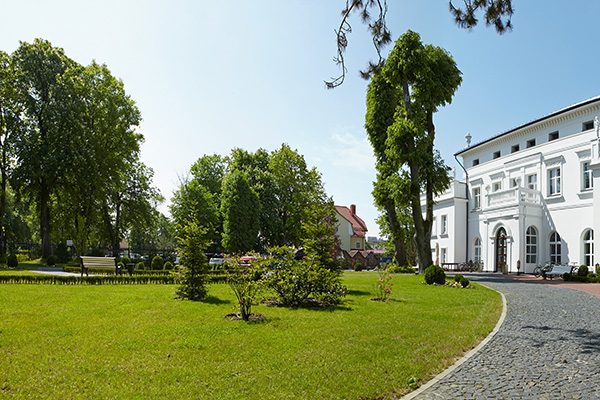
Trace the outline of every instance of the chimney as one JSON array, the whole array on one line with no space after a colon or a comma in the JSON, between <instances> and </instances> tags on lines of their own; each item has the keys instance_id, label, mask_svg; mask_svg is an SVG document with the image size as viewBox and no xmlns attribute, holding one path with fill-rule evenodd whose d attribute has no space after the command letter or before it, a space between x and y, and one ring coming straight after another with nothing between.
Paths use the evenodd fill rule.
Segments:
<instances>
[{"instance_id":1,"label":"chimney","mask_svg":"<svg viewBox=\"0 0 600 400\"><path fill-rule=\"evenodd\" d=\"M350 207L350 211L352 215L356 215L356 205L352 204Z\"/></svg>"}]
</instances>

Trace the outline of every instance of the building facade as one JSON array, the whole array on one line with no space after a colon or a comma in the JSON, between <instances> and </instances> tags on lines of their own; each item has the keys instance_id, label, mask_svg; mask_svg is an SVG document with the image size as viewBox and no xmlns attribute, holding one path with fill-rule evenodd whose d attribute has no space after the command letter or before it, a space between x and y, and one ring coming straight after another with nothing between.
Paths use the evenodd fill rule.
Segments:
<instances>
[{"instance_id":1,"label":"building facade","mask_svg":"<svg viewBox=\"0 0 600 400\"><path fill-rule=\"evenodd\" d=\"M434 211L437 231L432 232L432 252L445 250L446 262L481 261L485 272L532 272L535 267L550 262L594 266L597 258L594 249L594 231L600 230L600 192L600 157L600 130L598 120L600 113L600 95L557 111L481 142L472 145L467 133L467 147L454 155L462 158L464 173L462 182L455 182L448 192L438 198Z\"/></svg>"},{"instance_id":2,"label":"building facade","mask_svg":"<svg viewBox=\"0 0 600 400\"><path fill-rule=\"evenodd\" d=\"M336 216L337 220L336 227L336 234L340 241L340 249L349 252L352 250L365 250L366 246L366 238L367 228L365 223L356 213L356 206L351 204L350 208L343 206L335 206Z\"/></svg>"}]
</instances>

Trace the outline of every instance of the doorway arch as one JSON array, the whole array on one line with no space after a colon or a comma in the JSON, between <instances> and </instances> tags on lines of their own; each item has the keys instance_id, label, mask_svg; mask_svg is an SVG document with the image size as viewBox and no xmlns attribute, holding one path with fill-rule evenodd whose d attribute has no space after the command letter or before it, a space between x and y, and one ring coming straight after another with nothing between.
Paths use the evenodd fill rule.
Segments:
<instances>
[{"instance_id":1,"label":"doorway arch","mask_svg":"<svg viewBox=\"0 0 600 400\"><path fill-rule=\"evenodd\" d=\"M495 241L495 267L494 272L502 272L506 271L507 255L507 236L506 231L503 227L497 230Z\"/></svg>"}]
</instances>

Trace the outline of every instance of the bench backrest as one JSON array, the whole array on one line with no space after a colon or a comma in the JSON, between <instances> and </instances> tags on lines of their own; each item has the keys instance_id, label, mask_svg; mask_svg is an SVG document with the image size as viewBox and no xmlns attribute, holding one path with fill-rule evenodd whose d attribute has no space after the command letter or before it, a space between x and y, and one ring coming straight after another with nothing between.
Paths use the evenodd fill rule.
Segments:
<instances>
[{"instance_id":1,"label":"bench backrest","mask_svg":"<svg viewBox=\"0 0 600 400\"><path fill-rule=\"evenodd\" d=\"M115 268L116 266L115 257L101 257L83 256L80 257L82 266L86 268Z\"/></svg>"},{"instance_id":2,"label":"bench backrest","mask_svg":"<svg viewBox=\"0 0 600 400\"><path fill-rule=\"evenodd\" d=\"M555 266L553 266L551 271L549 272L553 274L558 274L571 273L572 269L572 267L571 266L557 265Z\"/></svg>"}]
</instances>

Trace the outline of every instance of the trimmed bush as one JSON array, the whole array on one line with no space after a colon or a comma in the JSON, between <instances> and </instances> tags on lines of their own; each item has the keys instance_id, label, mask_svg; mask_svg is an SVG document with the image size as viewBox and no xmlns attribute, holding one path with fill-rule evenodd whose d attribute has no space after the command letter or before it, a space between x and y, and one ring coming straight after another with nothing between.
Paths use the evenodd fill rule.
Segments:
<instances>
[{"instance_id":1,"label":"trimmed bush","mask_svg":"<svg viewBox=\"0 0 600 400\"><path fill-rule=\"evenodd\" d=\"M57 263L66 264L71 258L68 247L63 243L58 243L55 248L54 253L55 259Z\"/></svg>"},{"instance_id":2,"label":"trimmed bush","mask_svg":"<svg viewBox=\"0 0 600 400\"><path fill-rule=\"evenodd\" d=\"M7 257L7 266L11 268L17 268L18 266L18 259L16 254L12 254Z\"/></svg>"},{"instance_id":3,"label":"trimmed bush","mask_svg":"<svg viewBox=\"0 0 600 400\"><path fill-rule=\"evenodd\" d=\"M142 262L138 262L135 267L136 270L145 270L145 264Z\"/></svg>"},{"instance_id":4,"label":"trimmed bush","mask_svg":"<svg viewBox=\"0 0 600 400\"><path fill-rule=\"evenodd\" d=\"M425 270L424 274L425 278L425 282L430 285L434 284L445 285L445 272L440 266L436 265L432 265Z\"/></svg>"},{"instance_id":5,"label":"trimmed bush","mask_svg":"<svg viewBox=\"0 0 600 400\"><path fill-rule=\"evenodd\" d=\"M581 265L578 270L577 275L583 277L587 277L589 270L587 265Z\"/></svg>"},{"instance_id":6,"label":"trimmed bush","mask_svg":"<svg viewBox=\"0 0 600 400\"><path fill-rule=\"evenodd\" d=\"M129 257L124 257L121 259L121 263L122 261L124 265L126 265L130 263L131 263L131 261Z\"/></svg>"},{"instance_id":7,"label":"trimmed bush","mask_svg":"<svg viewBox=\"0 0 600 400\"><path fill-rule=\"evenodd\" d=\"M46 260L46 265L51 266L55 266L56 264L56 260L54 255L50 255Z\"/></svg>"},{"instance_id":8,"label":"trimmed bush","mask_svg":"<svg viewBox=\"0 0 600 400\"><path fill-rule=\"evenodd\" d=\"M461 277L460 281L459 281L461 286L464 288L468 287L470 283L470 282L467 278L463 277Z\"/></svg>"},{"instance_id":9,"label":"trimmed bush","mask_svg":"<svg viewBox=\"0 0 600 400\"><path fill-rule=\"evenodd\" d=\"M165 261L164 268L166 270L173 270L174 266L172 262L171 261L167 261L166 263Z\"/></svg>"},{"instance_id":10,"label":"trimmed bush","mask_svg":"<svg viewBox=\"0 0 600 400\"><path fill-rule=\"evenodd\" d=\"M462 278L463 280L463 275L459 274L458 274L454 276L454 281L458 283L462 282L461 281Z\"/></svg>"},{"instance_id":11,"label":"trimmed bush","mask_svg":"<svg viewBox=\"0 0 600 400\"><path fill-rule=\"evenodd\" d=\"M152 260L151 265L151 269L154 270L163 270L164 268L164 261L162 257L157 255Z\"/></svg>"}]
</instances>

